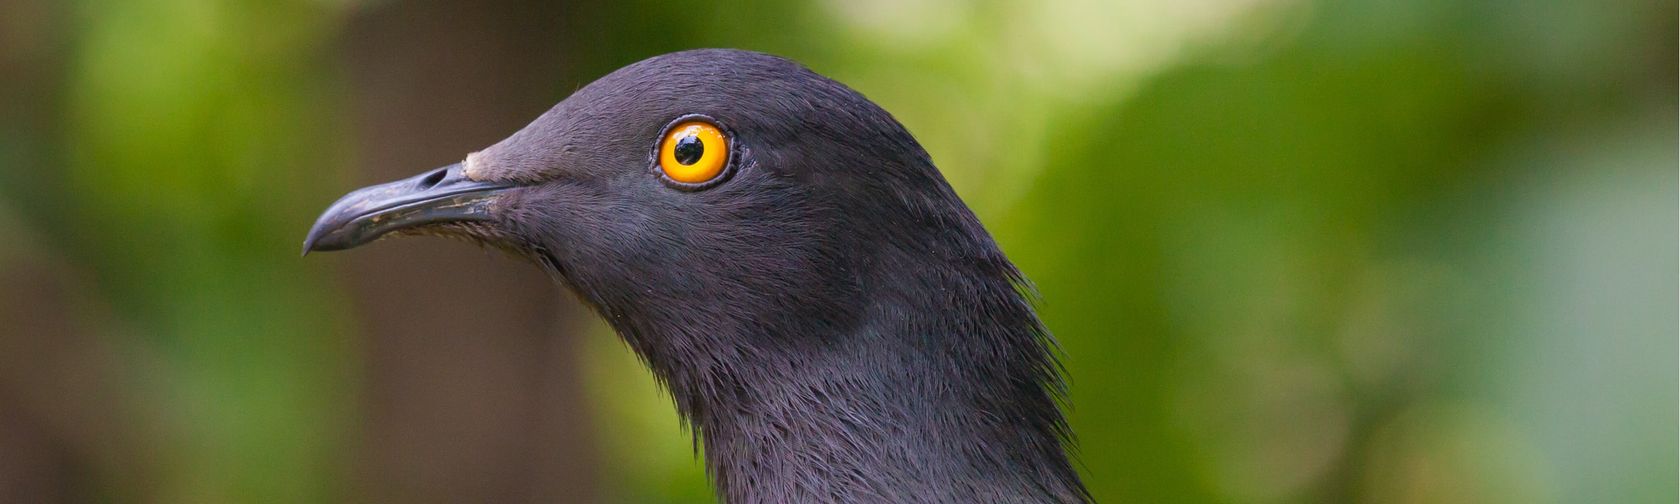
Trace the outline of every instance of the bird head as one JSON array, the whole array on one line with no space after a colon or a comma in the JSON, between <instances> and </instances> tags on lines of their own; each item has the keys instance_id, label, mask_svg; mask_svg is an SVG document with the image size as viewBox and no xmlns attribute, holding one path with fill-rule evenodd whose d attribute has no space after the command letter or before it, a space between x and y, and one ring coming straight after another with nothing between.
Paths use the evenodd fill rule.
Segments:
<instances>
[{"instance_id":1,"label":"bird head","mask_svg":"<svg viewBox=\"0 0 1680 504\"><path fill-rule=\"evenodd\" d=\"M1061 389L1047 334L1017 287L1021 278L904 127L861 94L785 59L745 51L696 49L635 62L584 87L508 138L441 169L351 192L329 208L309 232L304 251L348 249L391 235L428 234L462 237L530 258L570 287L639 353L671 392L683 417L707 435L707 458L720 492L739 502L805 500L988 501L999 495L1038 495L1035 501L1084 501L1086 496L1060 447L1068 431L1053 399Z\"/></svg>"},{"instance_id":2,"label":"bird head","mask_svg":"<svg viewBox=\"0 0 1680 504\"><path fill-rule=\"evenodd\" d=\"M885 266L911 267L901 257L968 259L1007 264L910 134L889 114L854 91L784 58L738 50L694 50L659 56L624 67L580 89L520 131L462 161L403 180L357 190L343 197L323 214L308 235L304 252L352 248L389 235L431 234L464 237L532 259L554 273L648 355L660 350L639 340L680 332L777 334L778 324L843 325L861 315L868 274Z\"/></svg>"}]
</instances>

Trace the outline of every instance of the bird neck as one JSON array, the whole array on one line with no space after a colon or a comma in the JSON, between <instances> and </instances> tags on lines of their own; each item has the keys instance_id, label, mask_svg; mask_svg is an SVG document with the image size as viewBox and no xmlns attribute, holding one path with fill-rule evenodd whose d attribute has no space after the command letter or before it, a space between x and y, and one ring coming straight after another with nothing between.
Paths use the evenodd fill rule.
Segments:
<instances>
[{"instance_id":1,"label":"bird neck","mask_svg":"<svg viewBox=\"0 0 1680 504\"><path fill-rule=\"evenodd\" d=\"M804 324L799 332L761 334L723 339L705 346L716 351L675 362L650 359L703 440L707 465L719 493L729 502L1084 502L1088 497L1062 448L1068 432L1055 400L1061 387L1046 336L1029 306L1014 288L1011 267L1004 271L963 275L936 268L859 285L872 301L850 323ZM748 342L734 348L721 341Z\"/></svg>"}]
</instances>

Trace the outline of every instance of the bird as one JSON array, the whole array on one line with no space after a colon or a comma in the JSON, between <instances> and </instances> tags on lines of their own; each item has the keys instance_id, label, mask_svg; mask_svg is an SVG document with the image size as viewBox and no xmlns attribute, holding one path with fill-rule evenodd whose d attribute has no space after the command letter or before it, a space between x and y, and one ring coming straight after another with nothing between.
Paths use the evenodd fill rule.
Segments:
<instances>
[{"instance_id":1,"label":"bird","mask_svg":"<svg viewBox=\"0 0 1680 504\"><path fill-rule=\"evenodd\" d=\"M1059 346L1034 310L1039 297L903 124L860 93L783 56L733 49L695 49L655 56L620 68L580 88L511 136L447 166L348 193L326 209L307 234L303 253L349 249L391 236L430 235L465 239L533 262L607 322L656 377L693 435L716 496L730 503L806 502L1073 503L1092 501L1075 467L1073 435L1063 412L1067 391Z\"/></svg>"}]
</instances>

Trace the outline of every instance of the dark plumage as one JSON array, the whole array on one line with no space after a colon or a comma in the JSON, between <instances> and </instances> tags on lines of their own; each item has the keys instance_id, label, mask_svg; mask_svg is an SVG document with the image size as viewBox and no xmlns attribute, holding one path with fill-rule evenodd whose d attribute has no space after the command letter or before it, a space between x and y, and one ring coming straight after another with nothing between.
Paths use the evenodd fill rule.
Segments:
<instances>
[{"instance_id":1,"label":"dark plumage","mask_svg":"<svg viewBox=\"0 0 1680 504\"><path fill-rule=\"evenodd\" d=\"M582 88L521 131L451 167L350 194L326 212L311 232L305 251L350 248L390 232L462 235L534 259L602 315L655 372L700 437L716 491L730 502L1080 502L1090 500L1063 451L1070 434L1056 403L1062 388L1052 342L1023 293L1023 279L909 133L888 113L845 86L780 57L734 50L695 50L664 55L630 65ZM681 184L661 175L656 148L668 124L695 113L709 118L730 136L730 156L724 173L704 184Z\"/></svg>"}]
</instances>

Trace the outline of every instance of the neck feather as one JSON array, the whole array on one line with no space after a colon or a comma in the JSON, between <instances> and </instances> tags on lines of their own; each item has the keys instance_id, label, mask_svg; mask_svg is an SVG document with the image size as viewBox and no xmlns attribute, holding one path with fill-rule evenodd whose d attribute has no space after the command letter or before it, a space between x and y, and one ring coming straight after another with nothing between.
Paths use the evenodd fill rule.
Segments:
<instances>
[{"instance_id":1,"label":"neck feather","mask_svg":"<svg viewBox=\"0 0 1680 504\"><path fill-rule=\"evenodd\" d=\"M1056 402L1062 388L1048 336L1014 285L1013 269L1003 262L996 274L948 274L962 269L935 268L859 286L873 301L848 323L803 324L801 333L733 335L708 341L705 357L689 354L679 361L650 356L650 362L704 442L707 465L718 491L728 502L1084 502L1090 500L1063 450L1069 433Z\"/></svg>"}]
</instances>

